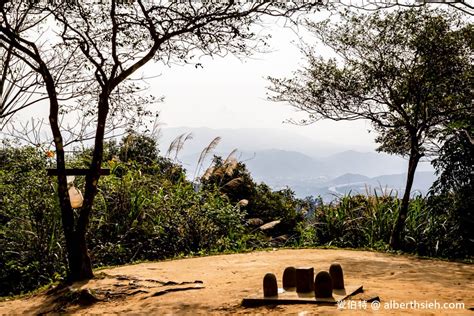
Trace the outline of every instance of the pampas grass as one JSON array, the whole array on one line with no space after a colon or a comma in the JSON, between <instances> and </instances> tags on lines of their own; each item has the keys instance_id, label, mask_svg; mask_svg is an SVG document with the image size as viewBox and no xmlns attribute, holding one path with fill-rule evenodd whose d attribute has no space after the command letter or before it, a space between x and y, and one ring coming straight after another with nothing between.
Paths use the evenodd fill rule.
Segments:
<instances>
[{"instance_id":1,"label":"pampas grass","mask_svg":"<svg viewBox=\"0 0 474 316\"><path fill-rule=\"evenodd\" d=\"M200 172L202 168L202 165L205 159L215 148L219 143L221 141L221 137L218 136L213 139L209 144L209 145L204 148L199 157L196 169L194 174L193 179L196 179Z\"/></svg>"},{"instance_id":2,"label":"pampas grass","mask_svg":"<svg viewBox=\"0 0 474 316\"><path fill-rule=\"evenodd\" d=\"M219 185L220 186L225 176L232 176L234 172L238 165L238 160L234 156L238 149L233 149L224 161L220 166L216 166L215 163L209 167L201 178L206 180L213 176L220 178ZM230 181L223 186L229 185ZM236 182L232 183L235 187Z\"/></svg>"},{"instance_id":3,"label":"pampas grass","mask_svg":"<svg viewBox=\"0 0 474 316\"><path fill-rule=\"evenodd\" d=\"M222 186L223 187L229 188L231 189L239 186L242 182L243 181L241 177L237 177L229 181Z\"/></svg>"},{"instance_id":4,"label":"pampas grass","mask_svg":"<svg viewBox=\"0 0 474 316\"><path fill-rule=\"evenodd\" d=\"M171 142L166 154L166 158L170 158L171 154L174 150L174 161L178 161L178 156L179 152L183 149L185 143L190 140L194 137L192 133L188 133L184 133L178 136Z\"/></svg>"}]
</instances>

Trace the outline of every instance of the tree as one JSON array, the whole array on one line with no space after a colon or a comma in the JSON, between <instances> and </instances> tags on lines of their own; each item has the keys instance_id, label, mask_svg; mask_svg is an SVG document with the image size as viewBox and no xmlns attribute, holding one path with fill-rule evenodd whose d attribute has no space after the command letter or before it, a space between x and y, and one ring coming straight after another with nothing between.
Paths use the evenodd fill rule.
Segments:
<instances>
[{"instance_id":1,"label":"tree","mask_svg":"<svg viewBox=\"0 0 474 316\"><path fill-rule=\"evenodd\" d=\"M132 3L127 1L18 1L0 2L0 46L4 48L13 47L13 54L24 62L40 76L49 100L49 121L56 151L56 161L58 173L58 193L68 257L69 280L73 281L91 278L93 274L85 238L100 175L100 170L103 160L103 142L107 122L130 108L130 103L135 101L134 92L140 89L132 79L138 70L152 60L165 64L186 63L195 55L217 55L229 53L247 54L255 50L261 44L251 27L254 23L258 23L262 15L288 16L297 11L314 7L315 3L306 3L290 6L275 2L250 2L243 4L232 2L213 2L205 4L198 2L154 2L138 0ZM66 87L69 92L78 90L82 92L75 100L77 107L95 118L94 147L86 180L83 206L76 212L71 208L67 188L63 132L58 117L69 105L60 102L62 95L59 87ZM24 34L17 32L12 22L17 15L23 16L25 21L45 21L54 26L47 45L39 46L36 41L38 33L31 31ZM58 77L48 63L52 60L64 66L63 77ZM123 107L123 99L131 95ZM139 101L136 110L141 110Z\"/></svg>"},{"instance_id":2,"label":"tree","mask_svg":"<svg viewBox=\"0 0 474 316\"><path fill-rule=\"evenodd\" d=\"M432 162L438 176L431 189L431 199L436 202L439 198L446 200L448 205L442 210L449 213L454 217L459 228L458 235L459 242L464 245L464 249L468 252L474 248L474 234L472 227L474 224L474 178L474 142L473 138L474 132L474 111L464 113L464 115L450 122L446 122L446 126L442 135L443 144L440 149L438 157Z\"/></svg>"},{"instance_id":3,"label":"tree","mask_svg":"<svg viewBox=\"0 0 474 316\"><path fill-rule=\"evenodd\" d=\"M369 120L377 132L376 142L380 145L376 150L408 157L407 180L399 213L390 238L390 245L397 250L401 245L401 237L408 208L411 190L417 166L421 158L429 154L430 144L438 138L444 122L457 115L473 110L472 100L473 70L472 60L473 32L472 24L464 23L462 14L424 8L412 8L388 13L358 14L347 11L342 13L340 22L325 21L316 23L307 20L306 25L323 43L333 49L338 57L326 60L318 56L316 49L309 46L302 48L308 61L308 66L296 72L292 79L271 79L270 100L287 102L292 106L309 114L309 118L299 123L308 124L323 119L340 120Z\"/></svg>"},{"instance_id":4,"label":"tree","mask_svg":"<svg viewBox=\"0 0 474 316\"><path fill-rule=\"evenodd\" d=\"M464 0L456 1L423 0L418 0L414 1L408 0L402 0L378 1L363 1L357 2L340 0L335 2L343 6L359 9L370 11L374 11L380 9L384 9L406 7L416 8L417 7L422 7L428 4L444 4L455 10L458 10L469 15L474 15L474 6Z\"/></svg>"},{"instance_id":5,"label":"tree","mask_svg":"<svg viewBox=\"0 0 474 316\"><path fill-rule=\"evenodd\" d=\"M141 135L134 132L130 132L122 138L119 155L120 160L125 161L131 160L135 161L140 164L144 165L148 165L156 161L159 153L156 140L152 138L145 135Z\"/></svg>"},{"instance_id":6,"label":"tree","mask_svg":"<svg viewBox=\"0 0 474 316\"><path fill-rule=\"evenodd\" d=\"M473 189L474 161L474 125L474 112L470 112L462 113L462 116L450 122L445 123L446 126L442 133L442 146L440 147L438 156L432 163L439 177L434 183L432 188L434 192L442 193L443 192L458 192L469 187Z\"/></svg>"},{"instance_id":7,"label":"tree","mask_svg":"<svg viewBox=\"0 0 474 316\"><path fill-rule=\"evenodd\" d=\"M22 59L17 57L17 52L12 44L2 43L0 47L0 132L16 112L47 99L42 91L38 73L33 70ZM12 14L10 18L10 27L13 32L17 34L24 34L42 22L42 19L25 19L27 15L21 14Z\"/></svg>"}]
</instances>

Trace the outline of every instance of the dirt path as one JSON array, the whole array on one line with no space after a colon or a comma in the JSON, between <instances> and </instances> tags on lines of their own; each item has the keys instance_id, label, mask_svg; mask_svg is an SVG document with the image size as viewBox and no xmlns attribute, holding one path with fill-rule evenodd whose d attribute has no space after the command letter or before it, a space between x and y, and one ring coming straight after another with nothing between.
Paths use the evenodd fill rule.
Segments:
<instances>
[{"instance_id":1,"label":"dirt path","mask_svg":"<svg viewBox=\"0 0 474 316\"><path fill-rule=\"evenodd\" d=\"M327 314L338 313L360 315L362 311L366 313L399 315L410 314L437 315L441 314L464 315L474 315L468 308L474 307L474 265L415 258L362 251L307 249L305 250L288 250L266 251L245 254L225 255L132 265L99 271L95 273L101 277L83 284L75 284L74 289L90 289L93 294L102 300L89 305L69 303L72 301L84 303L88 298L74 296L70 292L58 291L54 294L41 293L29 298L0 302L0 314L34 314L56 312L107 314L120 313L159 315L174 314L281 314L308 315L320 313ZM353 303L340 310L335 306L298 305L254 308L244 308L240 306L242 298L260 292L263 275L268 272L275 273L280 283L283 270L287 266L313 266L316 271L327 270L331 262L337 261L344 267L346 284L351 283L363 284L365 292L355 297ZM379 295L381 302L380 310L373 311L369 302L365 308L361 300ZM464 303L465 309L442 309L444 303ZM384 308L410 302L417 305L415 309L408 306L402 310L394 308L390 309ZM423 303L432 303L434 308L423 309ZM172 280L176 283L165 283Z\"/></svg>"}]
</instances>

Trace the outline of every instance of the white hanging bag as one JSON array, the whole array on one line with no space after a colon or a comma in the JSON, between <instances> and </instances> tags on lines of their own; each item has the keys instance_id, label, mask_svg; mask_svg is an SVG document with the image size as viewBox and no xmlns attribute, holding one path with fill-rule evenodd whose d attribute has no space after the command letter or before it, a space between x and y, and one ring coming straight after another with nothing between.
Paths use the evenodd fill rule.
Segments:
<instances>
[{"instance_id":1,"label":"white hanging bag","mask_svg":"<svg viewBox=\"0 0 474 316\"><path fill-rule=\"evenodd\" d=\"M69 189L68 191L71 205L72 208L78 208L82 207L83 203L83 199L84 201L82 194L79 189L77 189L73 184Z\"/></svg>"}]
</instances>

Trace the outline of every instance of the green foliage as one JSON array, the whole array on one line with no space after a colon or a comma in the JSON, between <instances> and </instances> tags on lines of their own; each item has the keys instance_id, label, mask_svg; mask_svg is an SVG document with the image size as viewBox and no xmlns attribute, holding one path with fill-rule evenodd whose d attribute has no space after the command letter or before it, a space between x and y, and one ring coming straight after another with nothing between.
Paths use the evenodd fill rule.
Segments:
<instances>
[{"instance_id":1,"label":"green foliage","mask_svg":"<svg viewBox=\"0 0 474 316\"><path fill-rule=\"evenodd\" d=\"M93 262L97 265L126 263L135 260L168 258L181 253L198 253L234 249L243 232L242 220L244 215L238 208L231 205L226 198L216 191L203 191L195 192L191 184L183 179L175 183L165 178L157 179L157 175L147 175L137 170L129 169L122 177L109 177L102 179L94 211L96 215L92 220L89 237Z\"/></svg>"},{"instance_id":2,"label":"green foliage","mask_svg":"<svg viewBox=\"0 0 474 316\"><path fill-rule=\"evenodd\" d=\"M249 203L242 207L247 213L247 218L258 218L266 222L280 220L281 224L271 231L271 234L275 236L283 234L293 234L297 222L302 220L301 212L297 212L300 202L295 196L293 191L289 189L285 189L274 191L267 185L263 183L259 184L255 183L246 167L242 162L238 162L230 157L223 161L221 157L215 156L213 161L213 165L208 169L201 179L203 185L205 189L217 189L223 194L227 196L234 205L238 204L240 200L245 200Z\"/></svg>"},{"instance_id":3,"label":"green foliage","mask_svg":"<svg viewBox=\"0 0 474 316\"><path fill-rule=\"evenodd\" d=\"M120 160L125 162L130 161L134 161L139 164L145 166L151 164L158 159L158 150L156 141L152 138L145 135L138 134L133 132L129 132L122 140L118 152L118 156Z\"/></svg>"},{"instance_id":4,"label":"green foliage","mask_svg":"<svg viewBox=\"0 0 474 316\"><path fill-rule=\"evenodd\" d=\"M474 183L473 179L474 173L474 145L472 137L474 133L474 111L464 113L462 117L447 123L444 132L444 142L439 151L439 156L432 162L439 177L433 185L430 198L430 203L435 210L439 213L444 213L448 216L447 221L450 221L450 226L456 227L456 234L458 237L455 244L461 244L464 249L474 249L474 232L472 228L474 225ZM446 214L446 210L453 210ZM440 205L447 206L441 208Z\"/></svg>"},{"instance_id":5,"label":"green foliage","mask_svg":"<svg viewBox=\"0 0 474 316\"><path fill-rule=\"evenodd\" d=\"M47 176L45 169L47 161L46 153L34 148L15 148L7 144L0 151L0 247L1 251L0 266L0 296L23 292L33 289L57 279L64 273L64 253L60 212L58 206L54 188Z\"/></svg>"},{"instance_id":6,"label":"green foliage","mask_svg":"<svg viewBox=\"0 0 474 316\"><path fill-rule=\"evenodd\" d=\"M390 243L392 248L399 250L406 216L409 210L408 200L418 163L422 157L430 155L430 145L441 142L445 124L473 111L472 101L474 97L474 67L472 62L474 29L461 13L423 7L361 14L348 9L335 19L331 17L321 22L306 21L306 26L322 43L331 48L338 57L328 59L320 56L320 50L311 44L303 48L308 65L297 71L291 79L270 78L272 85L270 89L273 93L271 100L288 103L292 106L309 114L309 118L301 122L307 124L323 119L338 121L366 120L371 122L377 134L375 140L379 144L378 151L409 157L405 195L393 227Z\"/></svg>"},{"instance_id":7,"label":"green foliage","mask_svg":"<svg viewBox=\"0 0 474 316\"><path fill-rule=\"evenodd\" d=\"M166 159L157 157L144 166L134 161L121 161L110 154L111 175L101 178L87 238L93 265L97 266L124 264L135 261L161 259L190 254L194 255L279 246L330 246L386 250L392 224L398 213L401 201L395 196L387 195L361 196L344 196L329 204L323 204L320 198L297 199L289 188L274 192L265 184L255 184L244 164L233 162L231 168L223 161L216 158L215 171L203 181L203 185L198 191L185 177L184 170ZM0 150L0 244L2 251L0 262L0 296L28 291L63 277L66 267L60 212L56 196L54 179L47 176L45 169L52 162L46 153L37 148L12 146L7 144ZM462 200L455 194L432 195L428 200L417 196L411 200L404 233L403 250L422 255L452 258L472 257L472 248L466 248L467 241L460 218L466 199ZM251 218L259 218L266 222L277 220L282 221L275 228L264 232L246 222ZM68 160L70 165L86 166L87 154L78 152ZM120 146L107 146L106 151L120 150ZM79 176L75 181L78 188L84 184ZM234 181L237 177L243 181ZM248 204L241 202L248 199ZM278 240L283 235L286 239Z\"/></svg>"},{"instance_id":8,"label":"green foliage","mask_svg":"<svg viewBox=\"0 0 474 316\"><path fill-rule=\"evenodd\" d=\"M307 221L300 223L297 228L300 235L298 246L330 246L387 250L390 237L391 226L398 213L401 201L397 197L389 195L380 196L376 195L370 196L357 195L353 196L348 195L340 198L333 203L317 206L315 212L308 217ZM425 256L456 258L473 257L472 248L466 248L463 240L459 235L459 222L455 216L457 206L443 196L427 199L417 196L410 201L408 213L404 230L403 251L414 253Z\"/></svg>"},{"instance_id":9,"label":"green foliage","mask_svg":"<svg viewBox=\"0 0 474 316\"><path fill-rule=\"evenodd\" d=\"M398 198L391 196L380 196L346 195L329 204L320 204L306 222L309 227L300 227L303 231L305 239L301 241L305 244L322 245L357 248L370 248L379 249L382 242L388 242L392 223L397 214L396 210L398 209L400 201Z\"/></svg>"},{"instance_id":10,"label":"green foliage","mask_svg":"<svg viewBox=\"0 0 474 316\"><path fill-rule=\"evenodd\" d=\"M474 201L472 186L470 192L462 191L455 193L448 193L437 195L430 195L427 201L427 205L429 213L425 220L431 224L438 227L438 229L425 232L424 238L431 241L432 247L437 251L427 251L426 255L433 256L439 256L456 258L471 257L474 255L474 238L472 228L473 222L473 214L472 216Z\"/></svg>"},{"instance_id":11,"label":"green foliage","mask_svg":"<svg viewBox=\"0 0 474 316\"><path fill-rule=\"evenodd\" d=\"M298 211L300 208L300 200L296 198L293 191L288 188L276 191L272 191L268 185L262 183L256 186L254 194L249 202L248 211L252 217L262 218L265 222L275 220L281 220L281 223L273 229L272 234L276 236L283 234L294 234L297 223L303 220L302 212Z\"/></svg>"},{"instance_id":12,"label":"green foliage","mask_svg":"<svg viewBox=\"0 0 474 316\"><path fill-rule=\"evenodd\" d=\"M380 145L379 150L392 154L413 155L412 150L421 156L426 155L428 140L438 138L439 126L447 120L472 107L470 103L473 97L473 71L472 56L474 28L460 13L422 7L390 11L381 11L362 14L347 10L335 19L330 18L321 22L307 22L306 26L321 42L333 50L337 58L326 59L320 56L320 51L311 43L303 48L309 65L295 72L294 78L280 79L271 78L273 95L271 100L287 102L311 115L304 123L316 121L320 119L345 120L361 119L370 121L378 133L376 140Z\"/></svg>"},{"instance_id":13,"label":"green foliage","mask_svg":"<svg viewBox=\"0 0 474 316\"><path fill-rule=\"evenodd\" d=\"M245 213L229 201L227 197L216 190L206 190L195 192L191 183L185 180L184 170L166 159L157 156L145 165L132 161L110 160L112 175L101 178L97 197L87 237L92 261L95 266L129 263L133 261L169 258L182 254L198 254L243 249L245 245L243 219ZM55 190L54 178L47 176L45 168L51 162L45 153L35 148L5 145L0 151L0 245L2 252L0 263L0 296L28 291L65 276L66 266L60 211ZM69 158L70 166L83 167L87 165L88 154L87 150ZM80 176L74 181L79 188L84 184Z\"/></svg>"},{"instance_id":14,"label":"green foliage","mask_svg":"<svg viewBox=\"0 0 474 316\"><path fill-rule=\"evenodd\" d=\"M438 152L438 157L432 162L435 168L439 177L434 184L433 191L438 192L456 192L469 187L473 186L472 178L474 173L474 145L471 138L474 133L474 112L466 113L466 122L456 122L464 124L457 127L449 127L445 129L446 134L443 145ZM467 126L462 126L465 124L470 124Z\"/></svg>"},{"instance_id":15,"label":"green foliage","mask_svg":"<svg viewBox=\"0 0 474 316\"><path fill-rule=\"evenodd\" d=\"M246 168L245 164L238 162L234 157L230 156L225 160L218 156L214 156L213 163L212 165L201 178L201 182L204 188L207 189L217 188L221 192L227 196L232 203L236 204L243 199L250 199L254 194L256 184L254 182L249 172Z\"/></svg>"}]
</instances>

